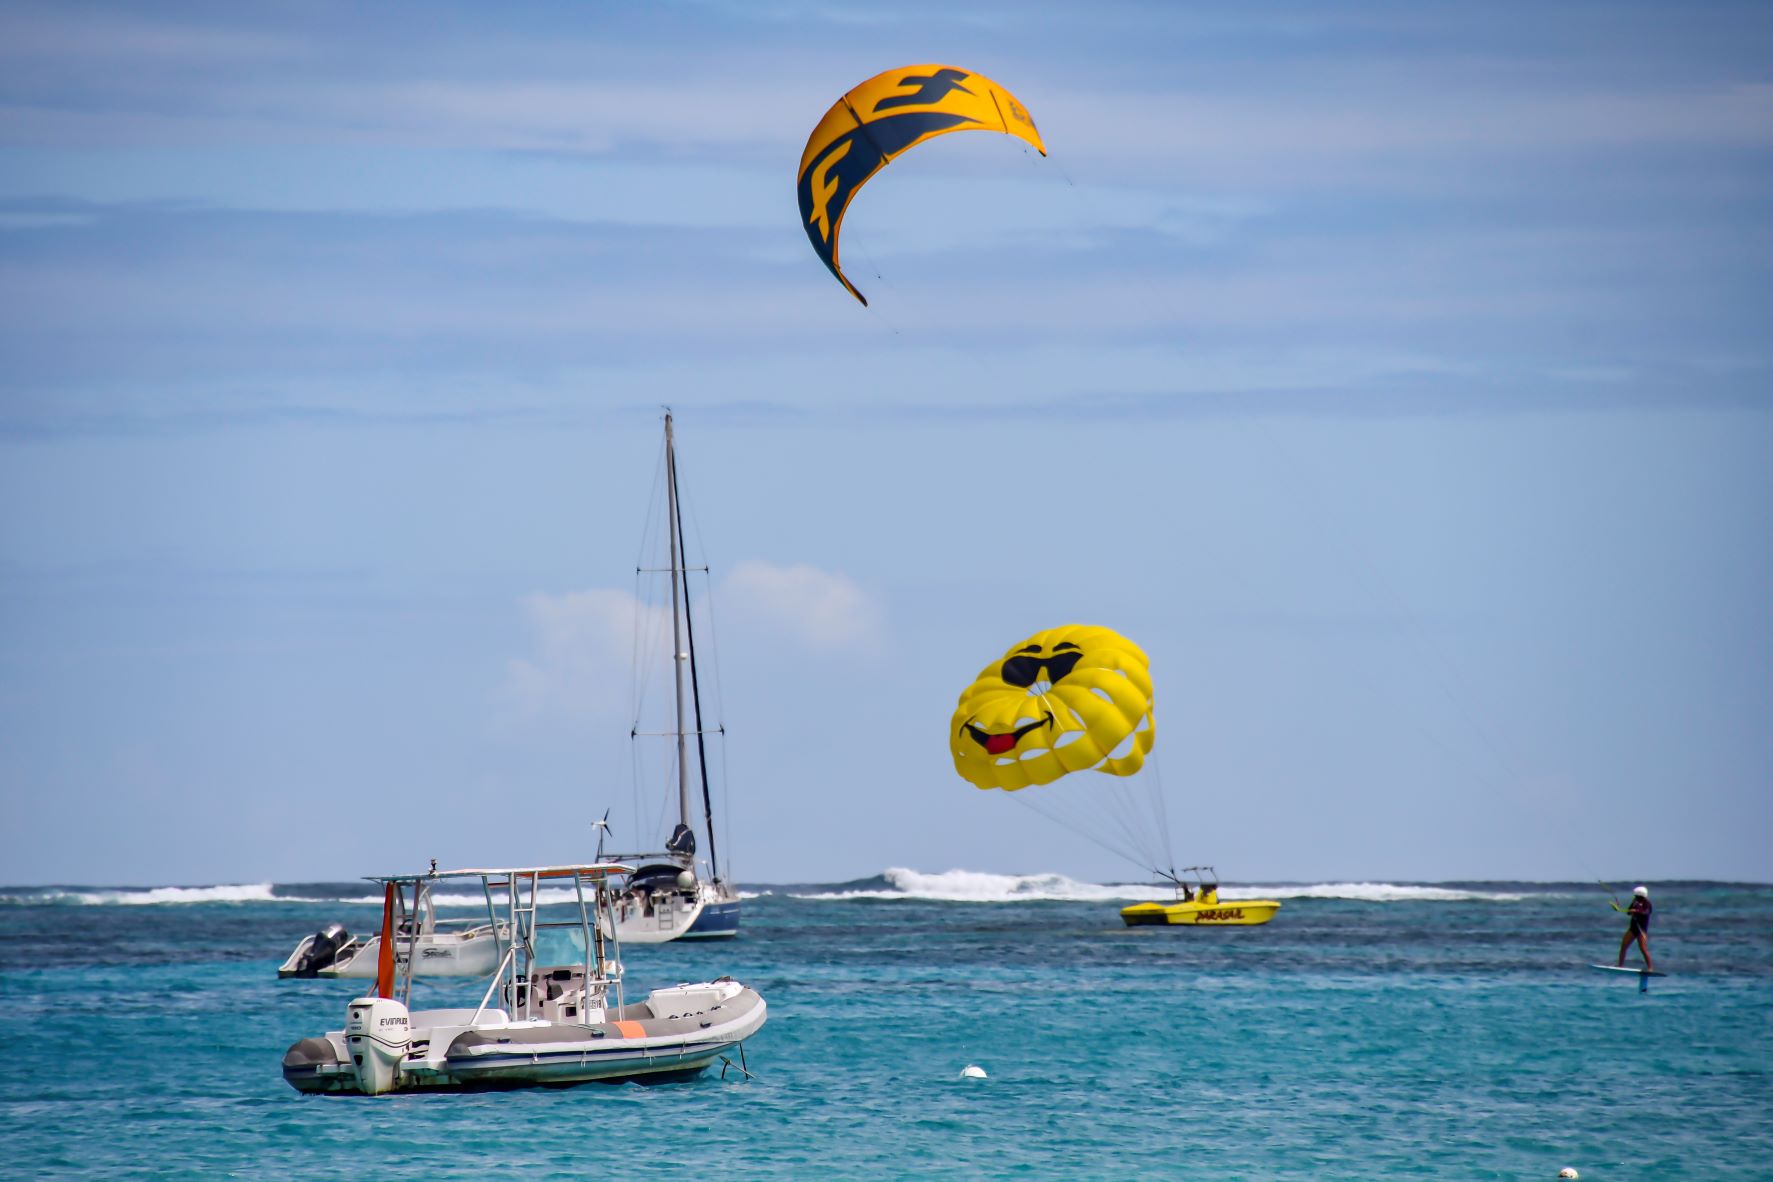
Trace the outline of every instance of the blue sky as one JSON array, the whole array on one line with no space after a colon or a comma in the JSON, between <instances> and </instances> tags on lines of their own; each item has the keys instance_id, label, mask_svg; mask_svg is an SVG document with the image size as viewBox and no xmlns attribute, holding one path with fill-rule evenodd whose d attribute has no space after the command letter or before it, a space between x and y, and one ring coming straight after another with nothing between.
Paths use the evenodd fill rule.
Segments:
<instances>
[{"instance_id":1,"label":"blue sky","mask_svg":"<svg viewBox=\"0 0 1773 1182\"><path fill-rule=\"evenodd\" d=\"M731 867L753 882L856 878L892 865L1133 878L1134 867L952 772L942 735L956 695L986 661L1031 631L1074 620L1118 627L1151 653L1158 698L1158 760L1179 862L1212 861L1231 879L1772 877L1773 419L1768 325L1773 197L1773 14L1762 5L1035 5L956 3L344 6L8 4L0 16L0 880L138 883L325 879L423 864L579 857L604 806L629 807L633 582L666 402L677 410L685 484L714 586ZM815 260L797 220L792 175L807 133L838 93L885 67L932 60L980 70L1018 94L1042 128L1049 160L1005 136L950 135L896 161L853 203L845 227L845 267L874 305L859 308Z\"/></svg>"}]
</instances>

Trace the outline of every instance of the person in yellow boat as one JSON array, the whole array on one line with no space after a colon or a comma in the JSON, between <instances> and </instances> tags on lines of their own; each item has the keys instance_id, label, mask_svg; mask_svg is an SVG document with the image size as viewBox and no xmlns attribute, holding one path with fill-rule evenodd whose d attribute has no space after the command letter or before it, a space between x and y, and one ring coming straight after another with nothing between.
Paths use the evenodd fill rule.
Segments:
<instances>
[{"instance_id":1,"label":"person in yellow boat","mask_svg":"<svg viewBox=\"0 0 1773 1182\"><path fill-rule=\"evenodd\" d=\"M1647 932L1652 910L1647 887L1640 885L1634 889L1632 902L1627 908L1621 909L1615 901L1613 905L1615 910L1623 910L1630 922L1627 931L1622 938L1618 954L1617 965L1622 968L1628 948L1635 939L1645 963L1645 969L1650 972L1654 968L1648 945Z\"/></svg>"}]
</instances>

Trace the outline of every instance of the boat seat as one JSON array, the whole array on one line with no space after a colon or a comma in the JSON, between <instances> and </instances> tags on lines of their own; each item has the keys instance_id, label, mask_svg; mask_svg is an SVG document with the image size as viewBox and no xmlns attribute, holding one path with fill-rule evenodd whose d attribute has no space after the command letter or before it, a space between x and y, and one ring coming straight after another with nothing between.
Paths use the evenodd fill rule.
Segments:
<instances>
[{"instance_id":1,"label":"boat seat","mask_svg":"<svg viewBox=\"0 0 1773 1182\"><path fill-rule=\"evenodd\" d=\"M584 975L582 968L570 966L555 966L537 970L532 976L532 990L537 1001L551 1001L563 997L568 991L582 987Z\"/></svg>"}]
</instances>

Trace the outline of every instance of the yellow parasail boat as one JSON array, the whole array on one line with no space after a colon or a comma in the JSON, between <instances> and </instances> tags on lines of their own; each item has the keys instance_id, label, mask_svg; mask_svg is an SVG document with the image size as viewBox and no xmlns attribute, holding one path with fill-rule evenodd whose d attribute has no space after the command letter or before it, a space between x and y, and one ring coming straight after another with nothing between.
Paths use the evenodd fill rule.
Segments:
<instances>
[{"instance_id":1,"label":"yellow parasail boat","mask_svg":"<svg viewBox=\"0 0 1773 1182\"><path fill-rule=\"evenodd\" d=\"M1250 926L1263 924L1272 919L1282 904L1277 899L1223 900L1219 898L1216 872L1209 866L1184 868L1195 873L1199 884L1197 891L1173 875L1168 876L1176 886L1179 898L1172 903L1146 902L1133 904L1120 910L1121 917L1127 926L1161 925L1206 926ZM1201 875L1203 871L1214 876L1211 881Z\"/></svg>"}]
</instances>

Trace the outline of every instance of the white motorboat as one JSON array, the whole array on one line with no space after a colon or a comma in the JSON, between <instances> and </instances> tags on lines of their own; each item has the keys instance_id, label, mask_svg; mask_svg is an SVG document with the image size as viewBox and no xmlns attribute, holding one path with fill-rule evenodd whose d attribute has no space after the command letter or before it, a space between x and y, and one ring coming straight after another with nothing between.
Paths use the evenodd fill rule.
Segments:
<instances>
[{"instance_id":1,"label":"white motorboat","mask_svg":"<svg viewBox=\"0 0 1773 1182\"><path fill-rule=\"evenodd\" d=\"M397 965L412 962L414 975L483 977L497 968L509 927L475 919L438 919L431 892L432 880L417 882L411 911L406 910L405 894L398 895L394 945ZM279 978L337 978L376 979L382 946L380 936L354 937L342 924L334 922L302 940L278 970Z\"/></svg>"},{"instance_id":2,"label":"white motorboat","mask_svg":"<svg viewBox=\"0 0 1773 1182\"><path fill-rule=\"evenodd\" d=\"M686 1077L737 1051L763 1025L768 1008L758 993L728 978L656 989L638 1002L625 1002L618 938L611 936L612 880L634 873L629 865L606 862L571 866L462 870L372 879L385 885L376 992L348 1003L345 1028L295 1042L282 1059L283 1078L300 1092L380 1094L423 1089L471 1089ZM489 927L501 947L496 969L477 1006L412 1010L410 1004L419 934L415 926L407 935L408 955L399 957L398 915L418 913L418 894L441 880L480 880L488 902ZM560 931L583 953L571 963L546 963L537 950L561 946ZM544 885L572 892L568 903L546 902L540 897ZM410 889L415 902L407 909L404 897Z\"/></svg>"}]
</instances>

